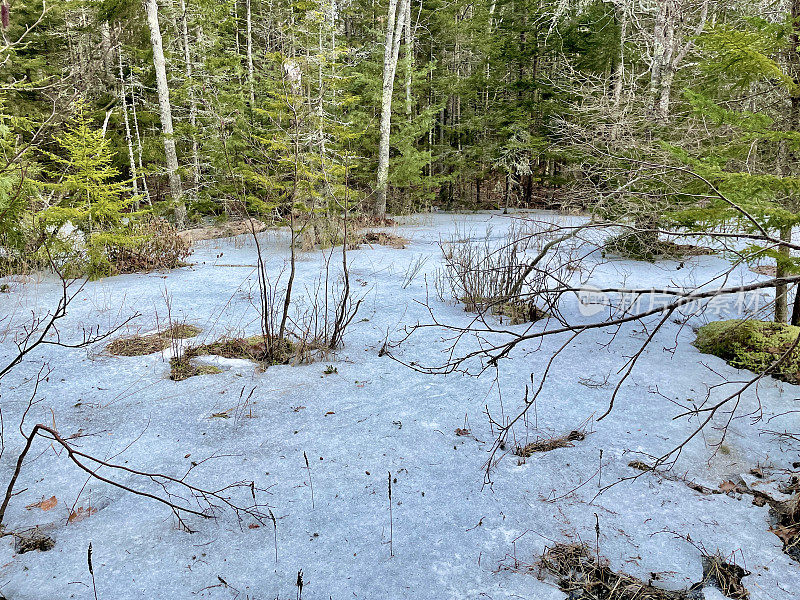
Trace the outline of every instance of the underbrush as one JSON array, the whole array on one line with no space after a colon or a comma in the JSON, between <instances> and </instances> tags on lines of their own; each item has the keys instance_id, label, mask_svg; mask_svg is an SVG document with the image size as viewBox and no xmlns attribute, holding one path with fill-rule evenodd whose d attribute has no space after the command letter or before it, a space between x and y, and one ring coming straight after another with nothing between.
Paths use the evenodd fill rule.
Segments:
<instances>
[{"instance_id":1,"label":"underbrush","mask_svg":"<svg viewBox=\"0 0 800 600\"><path fill-rule=\"evenodd\" d=\"M493 314L513 324L532 322L557 314L562 287L580 267L569 246L561 245L552 251L548 244L556 241L547 228L537 222L515 221L502 238L496 241L491 239L491 228L483 238L474 239L465 232L460 232L439 244L445 264L437 273L435 283L439 299L443 301L451 298L463 304L465 311L480 314Z\"/></svg>"},{"instance_id":2,"label":"underbrush","mask_svg":"<svg viewBox=\"0 0 800 600\"><path fill-rule=\"evenodd\" d=\"M636 232L625 232L607 239L603 247L603 256L610 255L628 259L652 262L659 260L678 260L693 256L709 255L714 253L713 249L687 244L680 244L667 240L663 240L653 236Z\"/></svg>"},{"instance_id":3,"label":"underbrush","mask_svg":"<svg viewBox=\"0 0 800 600\"><path fill-rule=\"evenodd\" d=\"M794 346L800 334L800 327L768 321L734 319L709 323L698 330L695 345L701 352L719 357L735 368L745 369L758 373L763 373L769 370L769 374L781 380L797 384L800 380L800 348ZM772 365L780 359L784 360L772 370Z\"/></svg>"},{"instance_id":4,"label":"underbrush","mask_svg":"<svg viewBox=\"0 0 800 600\"><path fill-rule=\"evenodd\" d=\"M101 277L122 274L175 268L183 265L183 261L191 252L190 243L179 235L176 229L164 220L151 220L135 224L125 230L107 233L93 234L89 254L88 274L92 277Z\"/></svg>"},{"instance_id":5,"label":"underbrush","mask_svg":"<svg viewBox=\"0 0 800 600\"><path fill-rule=\"evenodd\" d=\"M191 252L191 242L181 237L175 227L161 219L149 219L106 230L94 231L87 233L68 222L53 231L29 232L30 240L23 250L14 253L6 248L0 248L0 276L31 273L55 266L67 277L96 279L115 275L175 268L183 265L184 260Z\"/></svg>"}]
</instances>

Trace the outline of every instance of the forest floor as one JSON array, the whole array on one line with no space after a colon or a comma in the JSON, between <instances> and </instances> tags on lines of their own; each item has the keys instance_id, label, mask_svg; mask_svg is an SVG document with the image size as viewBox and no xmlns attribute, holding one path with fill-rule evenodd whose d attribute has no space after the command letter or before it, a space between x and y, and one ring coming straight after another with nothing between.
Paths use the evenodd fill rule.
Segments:
<instances>
[{"instance_id":1,"label":"forest floor","mask_svg":"<svg viewBox=\"0 0 800 600\"><path fill-rule=\"evenodd\" d=\"M492 469L492 485L484 485L484 467L493 436L486 414L513 416L521 406L531 372L537 379L563 337L523 344L484 376L423 374L399 363L442 364L449 344L438 329L420 329L406 339L404 327L432 319L465 326L472 319L458 303L438 300L433 283L442 260L437 242L458 232L501 239L511 219L498 214L455 215L440 213L409 218L392 232L409 240L404 249L369 244L350 253L353 291L364 300L340 351L314 364L260 368L245 360L209 359L223 372L170 381L169 350L145 356L115 357L105 350L108 341L80 350L42 346L2 386L5 447L0 466L4 487L23 442L16 426L32 392L26 381L47 361L53 370L26 422L54 424L82 450L129 467L181 477L196 463L186 481L212 488L251 478L266 491L258 495L276 517L277 528L225 513L215 520L187 519L196 533L184 533L167 507L97 481L90 480L42 438L24 467L5 520L11 531L37 526L56 543L50 550L16 553L14 536L0 537L0 593L10 600L94 598L86 548L92 542L94 575L99 600L147 598L296 599L298 574L302 569L302 599L565 599L553 576L539 579L538 559L548 545L581 540L608 559L610 567L671 590L685 590L703 578L702 552L721 555L751 572L742 580L752 599L798 598L800 565L784 554L767 505L756 506L751 495L725 487L741 478L772 493L798 457L799 442L773 432L799 431L797 387L768 378L742 400L722 446L717 445L725 415L686 445L675 468L667 474L647 472L597 495L601 486L641 472L628 465L668 451L692 431L696 420L674 419L683 404L702 401L714 384L749 376L694 348L691 325L670 321L643 355L606 420L594 421L606 409L618 370L646 336L640 323L611 332L585 334L557 360L534 414L515 431L519 444L584 431L585 437L523 459L509 453ZM154 331L166 322L168 297L172 319L201 327L197 342L211 342L223 334L258 334L256 258L252 239L241 237L197 242L189 266L168 272L118 276L87 284L61 328L64 338L79 339L82 326L110 327L137 312L141 315L120 334ZM591 283L640 286L701 283L728 263L716 255L653 263L601 259L596 251ZM5 280L11 289L0 297L0 350L12 352L14 327L55 304L58 283L45 276ZM285 267L286 232L261 233L268 272L275 277ZM298 265L298 296L320 275L323 251L302 253ZM764 277L744 267L734 272L730 285ZM577 299L565 299L564 312L579 319ZM719 598L721 593L708 585L693 597ZM719 319L736 312L736 306L720 306ZM393 478L391 525L387 484ZM419 266L408 286L403 280ZM121 481L139 486L130 475Z\"/></svg>"}]
</instances>

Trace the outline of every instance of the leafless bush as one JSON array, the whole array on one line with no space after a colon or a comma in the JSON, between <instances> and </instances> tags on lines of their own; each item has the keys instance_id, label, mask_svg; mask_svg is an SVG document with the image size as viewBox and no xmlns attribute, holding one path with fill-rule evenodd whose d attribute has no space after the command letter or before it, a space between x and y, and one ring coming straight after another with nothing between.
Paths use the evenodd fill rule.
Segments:
<instances>
[{"instance_id":1,"label":"leafless bush","mask_svg":"<svg viewBox=\"0 0 800 600\"><path fill-rule=\"evenodd\" d=\"M284 281L285 270L272 277L268 274L257 235L253 232L257 253L259 298L256 307L259 311L261 331L266 360L273 363L300 362L310 359L314 355L336 349L342 345L344 334L359 308L361 300L354 300L351 295L347 251L347 244L341 244L341 272L336 276L333 271L334 252L332 248L324 255L325 269L323 273L310 288L305 289L305 297L297 298L293 297L296 269L296 251L299 237L305 229L296 230L293 221L290 230L289 277ZM339 225L344 240L350 235L346 210Z\"/></svg>"},{"instance_id":2,"label":"leafless bush","mask_svg":"<svg viewBox=\"0 0 800 600\"><path fill-rule=\"evenodd\" d=\"M448 240L440 243L445 265L437 273L435 280L440 300L451 298L463 303L466 311L480 314L493 313L507 316L515 323L550 315L557 316L559 300L580 267L574 247L564 244L551 224L533 220L518 219L513 221L507 232L497 241L492 240L492 228L488 229L485 236L477 239L460 231Z\"/></svg>"}]
</instances>

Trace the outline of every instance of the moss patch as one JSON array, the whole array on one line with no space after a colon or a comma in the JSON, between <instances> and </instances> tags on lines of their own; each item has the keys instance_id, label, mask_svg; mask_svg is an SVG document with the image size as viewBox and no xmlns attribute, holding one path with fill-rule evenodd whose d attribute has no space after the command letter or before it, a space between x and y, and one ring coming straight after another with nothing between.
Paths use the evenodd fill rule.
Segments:
<instances>
[{"instance_id":1,"label":"moss patch","mask_svg":"<svg viewBox=\"0 0 800 600\"><path fill-rule=\"evenodd\" d=\"M191 377L201 375L219 374L223 371L214 365L197 365L191 362L189 358L185 356L172 358L170 361L170 379L177 381L182 381Z\"/></svg>"},{"instance_id":2,"label":"moss patch","mask_svg":"<svg viewBox=\"0 0 800 600\"><path fill-rule=\"evenodd\" d=\"M116 339L107 345L107 351L113 355L120 356L143 356L162 351L170 347L172 339L185 339L196 337L203 330L193 325L182 323L173 325L166 330L155 334L131 336Z\"/></svg>"},{"instance_id":3,"label":"moss patch","mask_svg":"<svg viewBox=\"0 0 800 600\"><path fill-rule=\"evenodd\" d=\"M288 364L297 358L305 354L302 348L289 340L278 340L266 339L260 334L252 337L228 338L222 339L206 344L186 348L182 356L172 359L170 363L171 367L170 379L179 381L198 375L218 373L222 371L213 365L197 365L192 362L193 358L201 356L219 356L225 358L231 358L248 360L256 363L263 368L280 364ZM306 347L306 351L314 349Z\"/></svg>"},{"instance_id":4,"label":"moss patch","mask_svg":"<svg viewBox=\"0 0 800 600\"><path fill-rule=\"evenodd\" d=\"M747 369L757 373L763 373L778 359L790 349L800 333L800 327L766 321L734 319L709 323L698 330L695 345L701 352L718 356L735 368ZM781 380L793 383L800 383L800 348L795 348L782 364L770 374Z\"/></svg>"},{"instance_id":5,"label":"moss patch","mask_svg":"<svg viewBox=\"0 0 800 600\"><path fill-rule=\"evenodd\" d=\"M267 365L280 364L286 364L295 356L297 348L290 340L269 340L260 335L244 338L233 338L218 340L210 343L188 348L185 353L189 358L197 356L214 355L226 358L235 358L249 360Z\"/></svg>"}]
</instances>

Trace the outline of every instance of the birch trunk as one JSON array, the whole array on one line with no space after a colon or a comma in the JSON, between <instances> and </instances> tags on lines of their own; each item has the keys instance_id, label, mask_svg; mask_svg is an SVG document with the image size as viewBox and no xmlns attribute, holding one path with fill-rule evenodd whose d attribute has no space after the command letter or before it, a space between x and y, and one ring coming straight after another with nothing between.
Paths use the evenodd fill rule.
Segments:
<instances>
[{"instance_id":1,"label":"birch trunk","mask_svg":"<svg viewBox=\"0 0 800 600\"><path fill-rule=\"evenodd\" d=\"M139 192L138 185L138 177L128 112L125 82L124 76L122 50L122 44L120 43L118 48L119 60L120 98L124 120L125 132L125 137L129 156L133 194L138 197ZM135 209L139 208L137 199L135 203Z\"/></svg>"},{"instance_id":2,"label":"birch trunk","mask_svg":"<svg viewBox=\"0 0 800 600\"><path fill-rule=\"evenodd\" d=\"M406 116L410 119L412 112L412 78L414 62L414 49L411 18L411 2L409 0L405 2L406 7L405 16L405 55L406 61L405 96L405 108Z\"/></svg>"},{"instance_id":3,"label":"birch trunk","mask_svg":"<svg viewBox=\"0 0 800 600\"><path fill-rule=\"evenodd\" d=\"M175 216L178 227L184 227L186 218L186 207L182 200L182 187L178 166L168 85L166 73L166 63L164 54L162 37L158 17L158 7L157 0L145 0L145 5L153 52L153 59L156 78L159 105L166 160L166 168L168 176L171 196L176 203Z\"/></svg>"},{"instance_id":4,"label":"birch trunk","mask_svg":"<svg viewBox=\"0 0 800 600\"><path fill-rule=\"evenodd\" d=\"M389 5L385 40L380 128L380 136L378 158L377 180L375 194L375 215L382 218L386 213L386 209L389 163L389 152L393 90L406 11L406 7L410 0L390 0Z\"/></svg>"},{"instance_id":5,"label":"birch trunk","mask_svg":"<svg viewBox=\"0 0 800 600\"><path fill-rule=\"evenodd\" d=\"M187 9L185 0L181 0L180 4L182 16L181 20L186 78L187 82L190 107L189 117L191 129L192 142L193 176L193 193L195 197L199 190L200 180L199 148L198 144L196 127L197 113L197 104L194 87L192 61L189 41Z\"/></svg>"},{"instance_id":6,"label":"birch trunk","mask_svg":"<svg viewBox=\"0 0 800 600\"><path fill-rule=\"evenodd\" d=\"M251 0L246 0L246 46L248 73L248 80L250 103L250 110L252 111L255 105L254 88L254 71L253 54L252 25Z\"/></svg>"}]
</instances>

